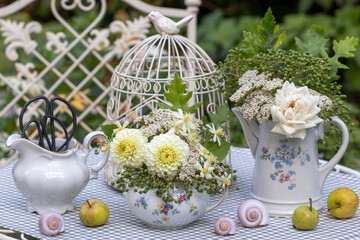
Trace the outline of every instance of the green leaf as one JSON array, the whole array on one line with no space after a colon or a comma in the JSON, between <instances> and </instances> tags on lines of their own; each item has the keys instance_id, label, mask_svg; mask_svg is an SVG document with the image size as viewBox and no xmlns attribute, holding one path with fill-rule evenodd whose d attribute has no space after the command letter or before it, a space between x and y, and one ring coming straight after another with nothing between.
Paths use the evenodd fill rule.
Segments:
<instances>
[{"instance_id":1,"label":"green leaf","mask_svg":"<svg viewBox=\"0 0 360 240\"><path fill-rule=\"evenodd\" d=\"M286 32L285 31L281 33L277 39L276 44L275 42L274 49L275 49L281 46L282 43L286 36Z\"/></svg>"},{"instance_id":2,"label":"green leaf","mask_svg":"<svg viewBox=\"0 0 360 240\"><path fill-rule=\"evenodd\" d=\"M117 125L115 124L109 124L107 125L101 125L101 128L103 132L108 138L108 139L112 139L112 137L114 129L118 128L117 127Z\"/></svg>"},{"instance_id":3,"label":"green leaf","mask_svg":"<svg viewBox=\"0 0 360 240\"><path fill-rule=\"evenodd\" d=\"M348 69L349 68L345 65L339 62L339 58L343 57L346 58L354 57L353 51L354 53L358 44L359 39L354 37L348 37L348 35L345 39L341 40L338 43L335 39L333 42L333 49L334 53L335 53L333 57L329 58L329 63L334 66L338 69L340 68L344 69Z\"/></svg>"},{"instance_id":4,"label":"green leaf","mask_svg":"<svg viewBox=\"0 0 360 240\"><path fill-rule=\"evenodd\" d=\"M227 104L223 104L225 105L217 106L215 108L215 114L211 112L209 112L210 119L212 123L216 126L220 126L220 125L228 120L228 117L230 112L229 108Z\"/></svg>"},{"instance_id":5,"label":"green leaf","mask_svg":"<svg viewBox=\"0 0 360 240\"><path fill-rule=\"evenodd\" d=\"M229 151L230 147L230 143L229 143L225 141L221 141L221 145L219 147L217 142L208 141L203 144L203 146L210 152L216 157L218 162L219 162L223 161L226 157Z\"/></svg>"},{"instance_id":6,"label":"green leaf","mask_svg":"<svg viewBox=\"0 0 360 240\"><path fill-rule=\"evenodd\" d=\"M174 78L168 86L169 91L164 93L165 98L168 102L172 103L172 106L162 103L158 103L158 107L165 109L169 109L173 111L178 111L176 110L181 109L185 112L190 113L195 113L202 103L195 103L195 104L191 106L187 106L188 101L190 100L192 96L192 92L190 92L185 95L186 84L183 84L182 80L176 73Z\"/></svg>"},{"instance_id":7,"label":"green leaf","mask_svg":"<svg viewBox=\"0 0 360 240\"><path fill-rule=\"evenodd\" d=\"M275 33L276 23L275 18L272 13L271 8L269 8L261 22L262 30L261 28L260 33L261 31L263 36L268 36ZM277 28L278 30L278 27Z\"/></svg>"},{"instance_id":8,"label":"green leaf","mask_svg":"<svg viewBox=\"0 0 360 240\"><path fill-rule=\"evenodd\" d=\"M259 48L258 45L261 44L261 40L260 37L250 32L243 31L243 35L244 39L242 42L243 43L247 46L248 46L248 48L244 50L249 54L253 54L254 55L259 52Z\"/></svg>"},{"instance_id":9,"label":"green leaf","mask_svg":"<svg viewBox=\"0 0 360 240\"><path fill-rule=\"evenodd\" d=\"M318 34L323 37L325 36L325 32L324 28L318 25L313 24L312 26L311 26L314 31Z\"/></svg>"},{"instance_id":10,"label":"green leaf","mask_svg":"<svg viewBox=\"0 0 360 240\"><path fill-rule=\"evenodd\" d=\"M326 53L327 49L326 46L328 42L328 39L324 39L324 35L319 34L318 31L322 32L321 31L321 27L318 26L316 27L317 31L313 28L308 30L307 31L304 37L304 41L296 37L295 36L295 41L297 46L299 50L309 53L315 56L320 56L322 52L323 53Z\"/></svg>"},{"instance_id":11,"label":"green leaf","mask_svg":"<svg viewBox=\"0 0 360 240\"><path fill-rule=\"evenodd\" d=\"M260 33L262 40L262 44L257 46L263 51L269 49L278 48L282 43L286 36L286 32L282 32L281 34L278 33L279 27L280 26L276 24L275 18L272 13L271 8L269 8L261 22L261 26L258 26L258 32Z\"/></svg>"},{"instance_id":12,"label":"green leaf","mask_svg":"<svg viewBox=\"0 0 360 240\"><path fill-rule=\"evenodd\" d=\"M205 115L204 117L203 115L202 120L204 127L207 123L208 125L208 121Z\"/></svg>"}]
</instances>

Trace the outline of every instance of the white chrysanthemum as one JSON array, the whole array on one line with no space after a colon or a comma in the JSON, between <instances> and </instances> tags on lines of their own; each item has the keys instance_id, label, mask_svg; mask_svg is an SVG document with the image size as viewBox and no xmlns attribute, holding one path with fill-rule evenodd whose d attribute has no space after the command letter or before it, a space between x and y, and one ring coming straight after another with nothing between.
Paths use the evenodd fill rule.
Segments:
<instances>
[{"instance_id":1,"label":"white chrysanthemum","mask_svg":"<svg viewBox=\"0 0 360 240\"><path fill-rule=\"evenodd\" d=\"M178 136L172 133L156 135L148 145L147 161L148 169L153 172L156 172L159 176L163 177L165 171L170 176L176 175L178 168L189 156L189 148L186 142L185 142Z\"/></svg>"},{"instance_id":2,"label":"white chrysanthemum","mask_svg":"<svg viewBox=\"0 0 360 240\"><path fill-rule=\"evenodd\" d=\"M142 135L140 130L136 129L125 129L118 132L110 144L110 154L115 164L119 164L121 167L126 165L134 167L139 167L142 163L146 153L147 148L146 147L147 142L147 138Z\"/></svg>"}]
</instances>

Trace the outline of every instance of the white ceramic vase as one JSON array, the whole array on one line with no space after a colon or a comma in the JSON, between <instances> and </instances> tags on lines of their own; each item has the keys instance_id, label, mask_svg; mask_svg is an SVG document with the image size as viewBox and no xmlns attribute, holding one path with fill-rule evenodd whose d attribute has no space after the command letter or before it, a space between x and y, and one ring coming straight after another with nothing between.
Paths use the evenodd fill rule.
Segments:
<instances>
[{"instance_id":1,"label":"white ceramic vase","mask_svg":"<svg viewBox=\"0 0 360 240\"><path fill-rule=\"evenodd\" d=\"M238 118L242 126L248 144L255 161L253 173L251 193L252 198L259 200L264 203L271 215L291 215L296 208L300 206L309 204L309 198L312 198L314 208L318 210L323 209L323 203L321 197L322 189L326 178L335 165L338 163L345 152L349 141L349 134L346 125L337 117L332 117L332 122L339 127L342 133L342 143L340 148L333 158L323 166L319 166L317 141L323 137L324 133L324 122L315 127L307 129L306 137L302 140L299 138L287 138L283 135L271 132L272 128L276 125L271 120L259 125L253 120L250 121L243 118L239 106L232 109Z\"/></svg>"},{"instance_id":2,"label":"white ceramic vase","mask_svg":"<svg viewBox=\"0 0 360 240\"><path fill-rule=\"evenodd\" d=\"M135 216L149 226L154 228L165 229L181 229L204 215L204 214L218 206L222 201L219 202L213 206L210 206L210 196L205 191L200 193L194 190L190 199L185 199L183 196L185 195L185 191L180 189L175 189L176 194L182 202L180 204L172 202L168 203L163 202L156 194L156 190L150 190L144 194L140 194L131 190L126 193L126 198L129 209Z\"/></svg>"}]
</instances>

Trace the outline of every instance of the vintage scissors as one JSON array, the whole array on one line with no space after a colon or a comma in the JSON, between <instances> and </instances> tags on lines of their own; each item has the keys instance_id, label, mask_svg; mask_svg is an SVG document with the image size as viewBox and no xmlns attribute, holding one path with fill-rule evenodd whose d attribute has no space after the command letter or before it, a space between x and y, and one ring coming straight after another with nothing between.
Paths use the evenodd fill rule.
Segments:
<instances>
[{"instance_id":1,"label":"vintage scissors","mask_svg":"<svg viewBox=\"0 0 360 240\"><path fill-rule=\"evenodd\" d=\"M21 137L30 140L26 133L27 128L32 124L35 124L38 132L39 138L38 144L40 147L47 148L51 151L59 152L61 150L66 151L73 136L75 132L77 123L76 116L73 108L70 103L66 100L60 97L56 96L49 100L46 96L39 96L31 99L24 105L20 113L19 118L19 125L21 133ZM54 116L54 101L59 101L65 104L70 109L72 116L72 128L70 132L68 132L66 126L58 118ZM33 119L29 120L24 126L23 120L25 112L29 105L38 100L43 100L45 103L45 113L41 116L40 121ZM56 121L60 125L65 134L65 142L59 147L56 146L55 129L54 122ZM50 124L50 138L47 129L48 119ZM46 140L46 145L44 144Z\"/></svg>"}]
</instances>

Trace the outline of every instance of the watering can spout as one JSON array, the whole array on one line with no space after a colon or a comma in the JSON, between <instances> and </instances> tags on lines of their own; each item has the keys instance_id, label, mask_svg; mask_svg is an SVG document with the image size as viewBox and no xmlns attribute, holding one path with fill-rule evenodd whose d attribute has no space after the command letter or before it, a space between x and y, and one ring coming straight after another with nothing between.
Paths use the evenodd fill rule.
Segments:
<instances>
[{"instance_id":1,"label":"watering can spout","mask_svg":"<svg viewBox=\"0 0 360 240\"><path fill-rule=\"evenodd\" d=\"M253 156L255 158L256 151L258 143L259 137L259 125L253 120L248 120L244 118L241 112L241 107L233 107L232 110L239 120L241 125L247 142Z\"/></svg>"}]
</instances>

